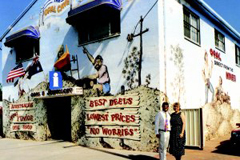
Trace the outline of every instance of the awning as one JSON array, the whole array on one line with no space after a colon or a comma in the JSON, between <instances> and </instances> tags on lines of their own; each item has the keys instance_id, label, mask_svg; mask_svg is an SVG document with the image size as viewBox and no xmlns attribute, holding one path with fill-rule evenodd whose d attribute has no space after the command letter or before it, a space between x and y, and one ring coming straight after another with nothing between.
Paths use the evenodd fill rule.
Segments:
<instances>
[{"instance_id":1,"label":"awning","mask_svg":"<svg viewBox=\"0 0 240 160\"><path fill-rule=\"evenodd\" d=\"M84 3L84 4L74 8L68 12L68 18L66 19L67 23L72 24L72 18L73 20L75 16L76 17L82 13L89 10L103 6L109 7L120 11L122 6L122 4L121 0L94 0L87 3Z\"/></svg>"},{"instance_id":2,"label":"awning","mask_svg":"<svg viewBox=\"0 0 240 160\"><path fill-rule=\"evenodd\" d=\"M16 43L23 42L24 42L23 40L27 39L31 40L34 39L36 40L40 38L40 33L38 27L28 26L30 27L27 27L23 29L12 34L6 38L6 42L3 44L8 47L13 47Z\"/></svg>"}]
</instances>

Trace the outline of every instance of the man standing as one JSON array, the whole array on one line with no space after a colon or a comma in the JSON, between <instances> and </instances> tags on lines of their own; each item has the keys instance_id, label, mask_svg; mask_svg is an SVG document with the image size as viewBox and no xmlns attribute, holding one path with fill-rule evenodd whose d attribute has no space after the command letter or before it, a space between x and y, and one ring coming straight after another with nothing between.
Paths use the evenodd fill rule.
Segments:
<instances>
[{"instance_id":1,"label":"man standing","mask_svg":"<svg viewBox=\"0 0 240 160\"><path fill-rule=\"evenodd\" d=\"M160 139L159 146L159 152L160 160L166 160L166 155L168 144L169 146L170 132L171 128L170 127L170 114L168 112L169 106L168 102L164 102L162 105L162 111L159 111L155 118L155 132L156 136Z\"/></svg>"},{"instance_id":2,"label":"man standing","mask_svg":"<svg viewBox=\"0 0 240 160\"><path fill-rule=\"evenodd\" d=\"M92 75L87 76L87 78L92 79L97 79L97 84L93 85L92 83L94 89L100 91L101 93L102 91L104 95L106 95L110 93L110 79L108 71L107 66L103 64L103 60L102 56L98 55L97 55L95 59L93 57L84 46L83 49L83 53L87 55L88 58L93 65L94 67L97 71L98 72Z\"/></svg>"}]
</instances>

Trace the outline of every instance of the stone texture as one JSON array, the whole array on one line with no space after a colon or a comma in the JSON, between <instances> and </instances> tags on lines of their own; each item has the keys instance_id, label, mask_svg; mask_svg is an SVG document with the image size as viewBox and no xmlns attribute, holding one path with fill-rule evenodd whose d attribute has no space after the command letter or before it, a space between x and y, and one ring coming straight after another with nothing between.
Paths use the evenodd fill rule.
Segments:
<instances>
[{"instance_id":1,"label":"stone texture","mask_svg":"<svg viewBox=\"0 0 240 160\"><path fill-rule=\"evenodd\" d=\"M203 121L205 134L205 138L206 140L210 140L214 138L221 137L227 135L229 135L232 129L236 128L236 123L239 123L240 121L240 114L239 110L234 110L232 109L230 104L226 103L221 103L218 101L216 102L209 103L204 106L203 107Z\"/></svg>"}]
</instances>

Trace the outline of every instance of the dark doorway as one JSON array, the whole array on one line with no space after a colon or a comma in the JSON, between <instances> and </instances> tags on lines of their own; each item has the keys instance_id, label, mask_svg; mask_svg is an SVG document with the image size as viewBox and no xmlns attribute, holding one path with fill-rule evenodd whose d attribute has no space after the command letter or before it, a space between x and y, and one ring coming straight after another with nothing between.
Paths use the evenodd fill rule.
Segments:
<instances>
[{"instance_id":1,"label":"dark doorway","mask_svg":"<svg viewBox=\"0 0 240 160\"><path fill-rule=\"evenodd\" d=\"M56 140L60 140L71 141L71 97L62 97L60 98L54 98L46 99L45 104L46 102L47 110L47 121L51 135L51 138Z\"/></svg>"}]
</instances>

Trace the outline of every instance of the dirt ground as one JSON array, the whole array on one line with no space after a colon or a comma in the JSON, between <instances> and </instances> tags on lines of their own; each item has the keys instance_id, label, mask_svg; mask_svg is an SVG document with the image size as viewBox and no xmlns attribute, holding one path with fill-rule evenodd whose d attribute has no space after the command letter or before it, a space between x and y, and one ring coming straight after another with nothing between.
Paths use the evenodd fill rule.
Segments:
<instances>
[{"instance_id":1,"label":"dirt ground","mask_svg":"<svg viewBox=\"0 0 240 160\"><path fill-rule=\"evenodd\" d=\"M220 138L211 140L212 141L207 141L203 150L195 149L189 149L189 148L185 150L185 154L182 158L182 160L240 160L240 147L235 145L232 145L230 142L230 137L229 135ZM168 152L167 154L167 160L175 160L175 158L171 155ZM154 157L158 159L160 157L157 155Z\"/></svg>"}]
</instances>

